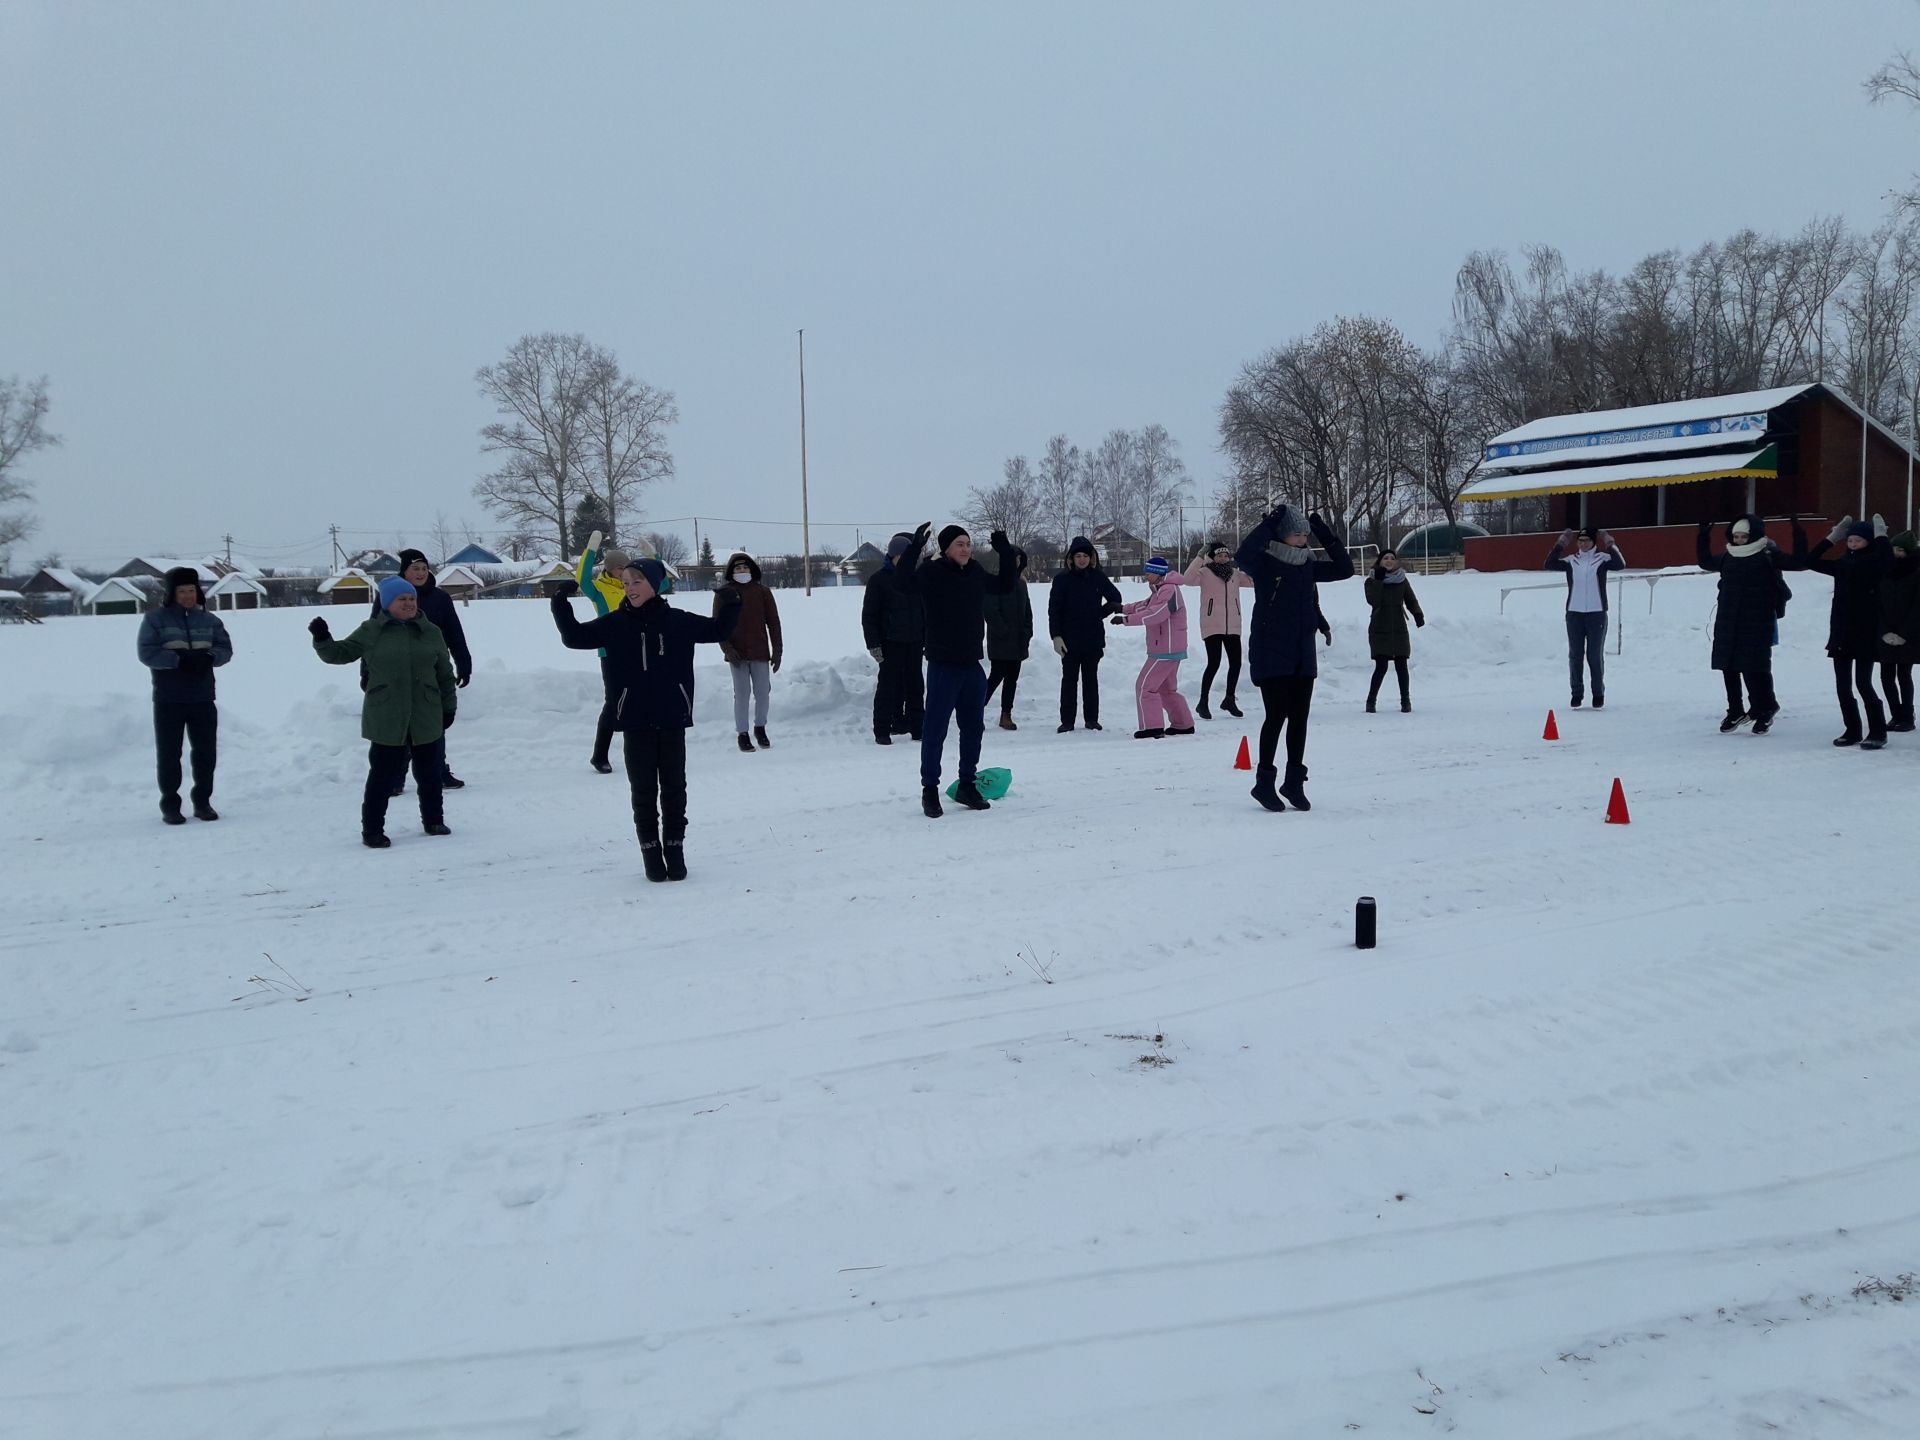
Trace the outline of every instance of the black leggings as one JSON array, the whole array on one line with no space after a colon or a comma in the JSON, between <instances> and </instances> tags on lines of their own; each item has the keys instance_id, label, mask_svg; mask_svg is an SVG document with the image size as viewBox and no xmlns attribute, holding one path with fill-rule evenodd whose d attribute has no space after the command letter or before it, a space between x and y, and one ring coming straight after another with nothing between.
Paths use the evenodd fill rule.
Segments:
<instances>
[{"instance_id":1,"label":"black leggings","mask_svg":"<svg viewBox=\"0 0 1920 1440\"><path fill-rule=\"evenodd\" d=\"M1865 708L1868 735L1883 739L1886 732L1886 717L1873 683L1874 661L1870 656L1854 657L1842 655L1833 657L1836 691L1847 732L1856 736L1861 733L1861 705ZM1856 689L1859 696L1859 705L1855 700Z\"/></svg>"},{"instance_id":2,"label":"black leggings","mask_svg":"<svg viewBox=\"0 0 1920 1440\"><path fill-rule=\"evenodd\" d=\"M1771 716L1778 708L1770 670L1740 671L1729 669L1722 671L1729 712L1749 714L1756 719ZM1743 679L1745 683L1745 698L1742 691Z\"/></svg>"},{"instance_id":3,"label":"black leggings","mask_svg":"<svg viewBox=\"0 0 1920 1440\"><path fill-rule=\"evenodd\" d=\"M1389 659L1385 657L1375 657L1368 697L1370 703L1376 699L1389 664L1394 668L1402 701L1410 698L1408 659L1404 657Z\"/></svg>"},{"instance_id":4,"label":"black leggings","mask_svg":"<svg viewBox=\"0 0 1920 1440\"><path fill-rule=\"evenodd\" d=\"M1288 770L1303 766L1309 715L1315 681L1314 677L1287 676L1273 678L1258 682L1265 710L1260 736L1260 767L1272 770L1281 729L1286 728Z\"/></svg>"},{"instance_id":5,"label":"black leggings","mask_svg":"<svg viewBox=\"0 0 1920 1440\"><path fill-rule=\"evenodd\" d=\"M1017 658L1010 660L992 660L987 683L986 699L990 704L996 688L1004 682L1005 690L1002 699L1002 710L1010 714L1014 704L1017 685L1023 660Z\"/></svg>"},{"instance_id":6,"label":"black leggings","mask_svg":"<svg viewBox=\"0 0 1920 1440\"><path fill-rule=\"evenodd\" d=\"M1239 635L1216 634L1203 637L1207 661L1202 680L1201 702L1204 707L1208 702L1211 686L1218 670L1223 651L1227 661L1227 675L1224 698L1229 704L1234 700L1242 664L1242 641Z\"/></svg>"},{"instance_id":7,"label":"black leggings","mask_svg":"<svg viewBox=\"0 0 1920 1440\"><path fill-rule=\"evenodd\" d=\"M1911 719L1914 703L1913 661L1882 660L1879 665L1881 682L1886 693L1887 704L1895 713L1895 718Z\"/></svg>"}]
</instances>

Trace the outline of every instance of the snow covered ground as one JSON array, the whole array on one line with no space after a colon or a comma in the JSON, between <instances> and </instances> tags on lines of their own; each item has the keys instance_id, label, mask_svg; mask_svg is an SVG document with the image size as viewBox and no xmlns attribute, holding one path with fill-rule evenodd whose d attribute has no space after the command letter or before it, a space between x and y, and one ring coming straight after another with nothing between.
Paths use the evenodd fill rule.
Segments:
<instances>
[{"instance_id":1,"label":"snow covered ground","mask_svg":"<svg viewBox=\"0 0 1920 1440\"><path fill-rule=\"evenodd\" d=\"M1835 751L1823 579L1800 575L1779 661L1783 717L1772 737L1719 736L1720 684L1706 668L1710 577L1630 585L1604 713L1567 711L1560 602L1542 574L1416 580L1431 623L1415 636L1415 714L1361 714L1367 667L1359 583L1323 592L1337 634L1313 712L1311 815L1260 812L1230 761L1259 714L1153 744L1129 739L1139 631L1117 634L1105 668L1106 733L1053 734L1058 668L1037 642L1010 735L989 728L985 763L1011 766L1016 788L988 814L918 815L914 746L873 747L855 591L781 596L790 658L776 681L771 753L735 752L722 666L701 668L686 885L642 880L622 780L587 769L598 670L558 645L543 605L496 601L464 612L479 669L452 735L451 839L429 840L397 801L387 853L358 846L358 689L310 655L301 611L228 616L238 658L221 675L220 823L164 829L154 806L149 712L130 619L0 629L4 905L0 949L0 1435L24 1437L777 1437L1912 1436L1920 1316L1870 1283L1920 1271L1920 985L1915 982L1915 736L1878 755ZM1353 901L1379 897L1381 948L1352 949ZM1612 778L1624 780L1634 823L1601 823Z\"/></svg>"}]
</instances>

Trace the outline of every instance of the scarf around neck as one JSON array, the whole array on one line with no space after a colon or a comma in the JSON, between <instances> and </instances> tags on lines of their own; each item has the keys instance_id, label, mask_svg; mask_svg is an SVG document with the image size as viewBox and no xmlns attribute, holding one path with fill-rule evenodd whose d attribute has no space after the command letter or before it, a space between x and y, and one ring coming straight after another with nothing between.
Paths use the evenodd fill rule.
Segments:
<instances>
[{"instance_id":1,"label":"scarf around neck","mask_svg":"<svg viewBox=\"0 0 1920 1440\"><path fill-rule=\"evenodd\" d=\"M1232 579L1233 567L1232 562L1216 563L1209 562L1206 567L1219 579L1224 582Z\"/></svg>"},{"instance_id":2,"label":"scarf around neck","mask_svg":"<svg viewBox=\"0 0 1920 1440\"><path fill-rule=\"evenodd\" d=\"M1396 569L1392 571L1376 570L1377 577L1385 584L1405 584L1407 580L1406 572L1402 569Z\"/></svg>"},{"instance_id":3,"label":"scarf around neck","mask_svg":"<svg viewBox=\"0 0 1920 1440\"><path fill-rule=\"evenodd\" d=\"M1745 544L1728 543L1725 554L1735 558L1747 558L1766 549L1772 542L1764 536L1759 539Z\"/></svg>"},{"instance_id":4,"label":"scarf around neck","mask_svg":"<svg viewBox=\"0 0 1920 1440\"><path fill-rule=\"evenodd\" d=\"M1311 557L1312 553L1308 548L1290 546L1279 540L1273 540L1267 547L1267 553L1280 562L1288 565L1297 566L1305 564Z\"/></svg>"}]
</instances>

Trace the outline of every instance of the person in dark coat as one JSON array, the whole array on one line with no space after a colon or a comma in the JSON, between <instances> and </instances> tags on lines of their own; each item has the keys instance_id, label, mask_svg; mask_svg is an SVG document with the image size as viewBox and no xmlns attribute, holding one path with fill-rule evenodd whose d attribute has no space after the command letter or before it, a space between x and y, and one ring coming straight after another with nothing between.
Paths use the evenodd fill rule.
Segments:
<instances>
[{"instance_id":1,"label":"person in dark coat","mask_svg":"<svg viewBox=\"0 0 1920 1440\"><path fill-rule=\"evenodd\" d=\"M1753 513L1731 521L1723 554L1712 554L1710 521L1701 520L1696 538L1696 558L1701 569L1720 574L1710 665L1723 674L1728 708L1719 729L1729 734L1751 721L1755 734L1767 734L1779 709L1771 669L1772 650L1777 641L1777 626L1791 592L1781 572L1804 561L1804 535L1795 528L1800 555L1790 564L1766 534L1763 520Z\"/></svg>"},{"instance_id":2,"label":"person in dark coat","mask_svg":"<svg viewBox=\"0 0 1920 1440\"><path fill-rule=\"evenodd\" d=\"M440 630L454 665L457 686L464 689L472 679L473 663L455 600L438 587L434 574L423 552L417 549L407 548L400 551L398 557L401 563L400 577L413 586L416 594L419 615ZM442 789L462 789L464 784L443 761ZM373 618L381 618L382 606L377 591L371 601ZM405 787L403 769L394 796L401 794ZM361 665L361 684L364 691L367 683L366 665Z\"/></svg>"},{"instance_id":3,"label":"person in dark coat","mask_svg":"<svg viewBox=\"0 0 1920 1440\"><path fill-rule=\"evenodd\" d=\"M1874 667L1880 652L1880 585L1892 562L1884 519L1876 515L1871 522L1845 517L1807 554L1806 567L1832 577L1834 585L1827 652L1833 662L1837 695L1845 728L1833 745L1878 750L1886 745L1886 716L1874 687ZM1835 558L1825 558L1836 546L1845 546ZM1867 727L1862 731L1862 709Z\"/></svg>"},{"instance_id":4,"label":"person in dark coat","mask_svg":"<svg viewBox=\"0 0 1920 1440\"><path fill-rule=\"evenodd\" d=\"M1070 542L1066 568L1052 578L1048 605L1050 638L1062 665L1059 733L1070 733L1075 727L1077 694L1083 697L1087 730L1102 730L1099 720L1098 666L1105 652L1105 620L1125 608L1119 592L1099 566L1096 550L1087 538L1079 535Z\"/></svg>"},{"instance_id":5,"label":"person in dark coat","mask_svg":"<svg viewBox=\"0 0 1920 1440\"><path fill-rule=\"evenodd\" d=\"M1417 627L1424 627L1424 615L1395 550L1382 550L1363 588L1371 612L1367 634L1374 665L1365 707L1367 713L1376 713L1377 696L1389 663L1393 665L1398 683L1402 713L1411 712L1408 663L1411 651L1407 617L1411 615Z\"/></svg>"},{"instance_id":6,"label":"person in dark coat","mask_svg":"<svg viewBox=\"0 0 1920 1440\"><path fill-rule=\"evenodd\" d=\"M989 540L1001 563L993 576L972 560L971 536L959 525L949 525L940 532L938 558L926 563L918 562L931 527L930 521L917 529L903 558L898 582L926 602L927 703L921 753L922 809L927 818L939 818L943 812L938 791L943 748L950 720L959 729L958 803L974 811L991 808L975 783L984 727L985 675L981 668L986 596L1005 593L1021 583L1027 560L1025 552L1012 546L1003 531L994 530Z\"/></svg>"},{"instance_id":7,"label":"person in dark coat","mask_svg":"<svg viewBox=\"0 0 1920 1440\"><path fill-rule=\"evenodd\" d=\"M1254 607L1248 639L1248 672L1262 695L1265 714L1260 736L1260 757L1253 797L1269 811L1284 811L1288 803L1305 812L1311 808L1304 791L1306 735L1317 668L1315 640L1322 623L1316 585L1350 579L1356 573L1348 551L1316 512L1302 516L1295 506L1278 504L1241 542L1234 562L1253 579ZM1283 728L1287 738L1287 772L1284 784L1276 786L1276 751ZM1314 559L1308 532L1328 554L1327 560Z\"/></svg>"},{"instance_id":8,"label":"person in dark coat","mask_svg":"<svg viewBox=\"0 0 1920 1440\"><path fill-rule=\"evenodd\" d=\"M701 617L673 608L661 592L666 584L666 567L655 557L631 558L621 576L626 595L618 609L584 624L575 617L569 600L579 589L572 579L558 585L550 608L563 645L576 650L604 649L617 696L615 724L621 730L635 824L648 881L685 880L684 838L687 826L686 731L693 724L694 646L704 643L723 645L734 635L740 621L740 602L733 598L713 617Z\"/></svg>"},{"instance_id":9,"label":"person in dark coat","mask_svg":"<svg viewBox=\"0 0 1920 1440\"><path fill-rule=\"evenodd\" d=\"M1916 553L1914 532L1907 531L1891 539L1891 562L1880 587L1880 673L1890 713L1888 729L1896 733L1915 730L1914 659L1920 652L1920 553Z\"/></svg>"},{"instance_id":10,"label":"person in dark coat","mask_svg":"<svg viewBox=\"0 0 1920 1440\"><path fill-rule=\"evenodd\" d=\"M867 579L862 609L863 638L869 653L879 666L874 698L873 729L876 744L891 745L893 735L906 734L917 742L922 736L924 710L922 662L926 631L924 603L918 594L900 584L901 567L914 538L909 532L900 532L891 537L883 566Z\"/></svg>"},{"instance_id":11,"label":"person in dark coat","mask_svg":"<svg viewBox=\"0 0 1920 1440\"><path fill-rule=\"evenodd\" d=\"M369 742L369 768L362 801L362 841L368 848L385 849L391 844L383 826L395 781L412 761L423 828L430 837L451 834L444 821L442 784L444 736L455 720L457 681L449 650L439 629L420 614L416 589L401 576L389 576L378 584L381 611L341 641L332 638L326 618L317 617L309 623L315 654L327 664L363 663L367 677L362 714L362 737Z\"/></svg>"},{"instance_id":12,"label":"person in dark coat","mask_svg":"<svg viewBox=\"0 0 1920 1440\"><path fill-rule=\"evenodd\" d=\"M1033 614L1029 587L1023 582L1006 591L986 594L983 602L986 630L986 650L990 667L985 700L990 705L997 689L1001 693L999 727L1010 731L1018 728L1013 718L1014 699L1022 665L1029 653L1033 629Z\"/></svg>"},{"instance_id":13,"label":"person in dark coat","mask_svg":"<svg viewBox=\"0 0 1920 1440\"><path fill-rule=\"evenodd\" d=\"M210 803L216 769L218 716L214 670L232 660L232 645L222 621L205 607L205 595L196 569L176 566L163 576L164 603L144 616L137 637L137 656L152 672L154 722L160 807L165 824L185 824L180 793L182 738L190 749L192 781L189 797L195 817L206 822L220 818Z\"/></svg>"}]
</instances>

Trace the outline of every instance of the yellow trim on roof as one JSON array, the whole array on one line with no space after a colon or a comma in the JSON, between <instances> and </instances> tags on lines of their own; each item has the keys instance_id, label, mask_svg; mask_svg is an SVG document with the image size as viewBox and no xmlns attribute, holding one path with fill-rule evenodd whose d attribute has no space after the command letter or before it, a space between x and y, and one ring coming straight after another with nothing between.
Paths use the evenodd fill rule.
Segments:
<instances>
[{"instance_id":1,"label":"yellow trim on roof","mask_svg":"<svg viewBox=\"0 0 1920 1440\"><path fill-rule=\"evenodd\" d=\"M1727 478L1752 479L1778 479L1778 469L1750 468L1715 469L1675 476L1650 476L1608 480L1600 483L1583 485L1574 483L1568 472L1562 472L1557 483L1534 488L1501 491L1478 498L1495 499L1511 499L1635 488L1648 488Z\"/></svg>"}]
</instances>

